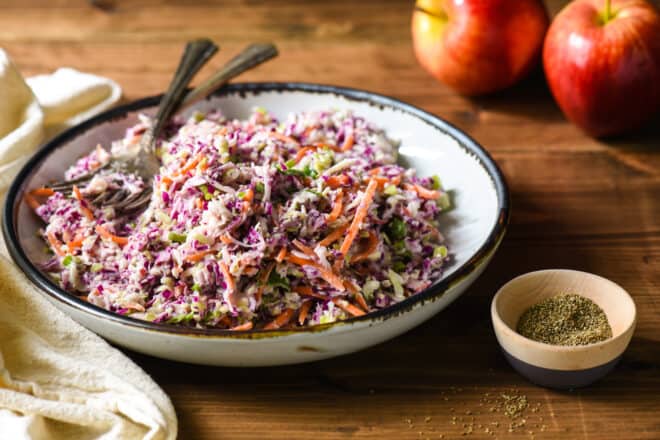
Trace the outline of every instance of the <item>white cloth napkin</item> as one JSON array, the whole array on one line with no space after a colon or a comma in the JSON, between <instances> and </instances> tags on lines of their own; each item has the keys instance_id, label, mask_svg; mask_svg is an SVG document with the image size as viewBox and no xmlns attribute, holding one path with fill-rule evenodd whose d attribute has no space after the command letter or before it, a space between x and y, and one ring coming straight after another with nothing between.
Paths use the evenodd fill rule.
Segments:
<instances>
[{"instance_id":1,"label":"white cloth napkin","mask_svg":"<svg viewBox=\"0 0 660 440\"><path fill-rule=\"evenodd\" d=\"M148 375L118 350L78 324L51 305L9 260L0 255L0 439L22 440L97 439L143 439L166 440L175 439L177 434L177 419L169 398ZM0 199L16 171L43 140L44 133L78 122L109 107L119 99L122 89L110 80L62 68L53 74L32 78L25 82L4 52L0 48Z\"/></svg>"}]
</instances>

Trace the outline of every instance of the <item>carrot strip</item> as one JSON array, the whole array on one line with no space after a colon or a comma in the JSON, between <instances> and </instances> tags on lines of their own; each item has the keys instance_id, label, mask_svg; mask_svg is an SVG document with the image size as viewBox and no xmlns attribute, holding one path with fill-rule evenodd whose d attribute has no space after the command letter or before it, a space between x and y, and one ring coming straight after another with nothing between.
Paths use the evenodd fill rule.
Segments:
<instances>
[{"instance_id":1,"label":"carrot strip","mask_svg":"<svg viewBox=\"0 0 660 440\"><path fill-rule=\"evenodd\" d=\"M365 312L369 312L369 307L363 295L359 292L353 294L358 304Z\"/></svg>"},{"instance_id":2,"label":"carrot strip","mask_svg":"<svg viewBox=\"0 0 660 440\"><path fill-rule=\"evenodd\" d=\"M44 196L48 197L54 195L55 191L49 188L43 187L42 188L38 188L29 192L30 195L35 196Z\"/></svg>"},{"instance_id":3,"label":"carrot strip","mask_svg":"<svg viewBox=\"0 0 660 440\"><path fill-rule=\"evenodd\" d=\"M282 247L278 254L276 255L275 260L279 263L281 263L285 258L287 254L287 250L286 247Z\"/></svg>"},{"instance_id":4,"label":"carrot strip","mask_svg":"<svg viewBox=\"0 0 660 440\"><path fill-rule=\"evenodd\" d=\"M354 143L354 137L352 133L346 137L346 138L344 142L341 147L341 152L345 152L349 150L353 147Z\"/></svg>"},{"instance_id":5,"label":"carrot strip","mask_svg":"<svg viewBox=\"0 0 660 440\"><path fill-rule=\"evenodd\" d=\"M204 203L202 199L203 198L197 198L196 201L196 207L201 210L202 208L203 210Z\"/></svg>"},{"instance_id":6,"label":"carrot strip","mask_svg":"<svg viewBox=\"0 0 660 440\"><path fill-rule=\"evenodd\" d=\"M318 243L319 245L327 247L336 241L343 236L343 235L348 228L348 225L343 225L332 232Z\"/></svg>"},{"instance_id":7,"label":"carrot strip","mask_svg":"<svg viewBox=\"0 0 660 440\"><path fill-rule=\"evenodd\" d=\"M227 127L222 127L215 133L218 135L223 135L227 134L228 130Z\"/></svg>"},{"instance_id":8,"label":"carrot strip","mask_svg":"<svg viewBox=\"0 0 660 440\"><path fill-rule=\"evenodd\" d=\"M374 195L378 186L378 182L375 180L370 180L364 193L364 195L356 212L352 222L348 230L348 233L340 248L340 252L346 256L359 231L361 224L366 217L370 206L373 201Z\"/></svg>"},{"instance_id":9,"label":"carrot strip","mask_svg":"<svg viewBox=\"0 0 660 440\"><path fill-rule=\"evenodd\" d=\"M341 150L339 146L324 143L320 142L318 142L311 145L315 147L316 148L327 148L332 150L336 152L341 152Z\"/></svg>"},{"instance_id":10,"label":"carrot strip","mask_svg":"<svg viewBox=\"0 0 660 440\"><path fill-rule=\"evenodd\" d=\"M90 220L94 220L94 215L91 209L89 209L87 201L84 198L78 187L75 184L73 187L73 192L76 199L80 202L81 208L82 211L86 218Z\"/></svg>"},{"instance_id":11,"label":"carrot strip","mask_svg":"<svg viewBox=\"0 0 660 440\"><path fill-rule=\"evenodd\" d=\"M161 181L166 189L169 188L173 181L172 179L166 176L161 176Z\"/></svg>"},{"instance_id":12,"label":"carrot strip","mask_svg":"<svg viewBox=\"0 0 660 440\"><path fill-rule=\"evenodd\" d=\"M205 256L210 254L214 252L213 250L209 249L197 252L188 255L183 259L189 262L198 262L202 260Z\"/></svg>"},{"instance_id":13,"label":"carrot strip","mask_svg":"<svg viewBox=\"0 0 660 440\"><path fill-rule=\"evenodd\" d=\"M263 328L267 330L277 329L285 325L290 321L294 314L295 310L293 309L286 309L272 321Z\"/></svg>"},{"instance_id":14,"label":"carrot strip","mask_svg":"<svg viewBox=\"0 0 660 440\"><path fill-rule=\"evenodd\" d=\"M382 169L381 167L377 167L368 171L368 174L373 176L381 173Z\"/></svg>"},{"instance_id":15,"label":"carrot strip","mask_svg":"<svg viewBox=\"0 0 660 440\"><path fill-rule=\"evenodd\" d=\"M335 189L349 184L350 182L350 178L346 175L341 175L337 176L329 176L325 181L325 182L330 188Z\"/></svg>"},{"instance_id":16,"label":"carrot strip","mask_svg":"<svg viewBox=\"0 0 660 440\"><path fill-rule=\"evenodd\" d=\"M253 327L253 323L250 321L247 322L230 328L229 329L229 330L236 331L242 331L251 330Z\"/></svg>"},{"instance_id":17,"label":"carrot strip","mask_svg":"<svg viewBox=\"0 0 660 440\"><path fill-rule=\"evenodd\" d=\"M48 233L47 234L47 238L49 243L53 249L53 251L59 256L63 256L67 254L62 250L62 244L56 237L54 233L50 232Z\"/></svg>"},{"instance_id":18,"label":"carrot strip","mask_svg":"<svg viewBox=\"0 0 660 440\"><path fill-rule=\"evenodd\" d=\"M298 320L299 325L303 325L307 317L307 316L312 304L312 303L311 299L310 301L305 301L301 306L299 313Z\"/></svg>"},{"instance_id":19,"label":"carrot strip","mask_svg":"<svg viewBox=\"0 0 660 440\"><path fill-rule=\"evenodd\" d=\"M105 227L101 225L97 225L95 228L96 232L103 238L108 239L112 241L121 246L128 244L128 238L115 235L108 231Z\"/></svg>"},{"instance_id":20,"label":"carrot strip","mask_svg":"<svg viewBox=\"0 0 660 440\"><path fill-rule=\"evenodd\" d=\"M227 285L227 287L230 292L234 292L236 287L235 281L229 270L229 268L226 263L222 262L219 262L219 267L225 279L225 281Z\"/></svg>"},{"instance_id":21,"label":"carrot strip","mask_svg":"<svg viewBox=\"0 0 660 440\"><path fill-rule=\"evenodd\" d=\"M33 211L36 211L41 205L33 196L28 193L24 195L24 200Z\"/></svg>"},{"instance_id":22,"label":"carrot strip","mask_svg":"<svg viewBox=\"0 0 660 440\"><path fill-rule=\"evenodd\" d=\"M308 246L307 246L297 239L294 239L292 243L295 246L301 251L307 255L313 258L316 258L316 255L313 249Z\"/></svg>"},{"instance_id":23,"label":"carrot strip","mask_svg":"<svg viewBox=\"0 0 660 440\"><path fill-rule=\"evenodd\" d=\"M267 283L271 273L275 266L275 263L271 263L261 275L260 278L259 286L256 293L256 298L257 302L260 302Z\"/></svg>"},{"instance_id":24,"label":"carrot strip","mask_svg":"<svg viewBox=\"0 0 660 440\"><path fill-rule=\"evenodd\" d=\"M308 297L315 298L323 300L329 299L325 296L315 292L314 291L310 286L297 286L292 289L292 290L300 295Z\"/></svg>"},{"instance_id":25,"label":"carrot strip","mask_svg":"<svg viewBox=\"0 0 660 440\"><path fill-rule=\"evenodd\" d=\"M243 197L243 200L251 204L254 198L254 192L252 188L248 188Z\"/></svg>"},{"instance_id":26,"label":"carrot strip","mask_svg":"<svg viewBox=\"0 0 660 440\"><path fill-rule=\"evenodd\" d=\"M232 244L233 242L233 241L228 233L224 233L220 238L221 242L225 244Z\"/></svg>"},{"instance_id":27,"label":"carrot strip","mask_svg":"<svg viewBox=\"0 0 660 440\"><path fill-rule=\"evenodd\" d=\"M346 312L354 316L361 316L366 315L364 311L356 307L347 301L339 298L333 298L332 301L339 307Z\"/></svg>"},{"instance_id":28,"label":"carrot strip","mask_svg":"<svg viewBox=\"0 0 660 440\"><path fill-rule=\"evenodd\" d=\"M334 221L341 215L343 208L343 190L340 188L337 193L334 200L334 204L333 208L326 218L326 223L330 223Z\"/></svg>"},{"instance_id":29,"label":"carrot strip","mask_svg":"<svg viewBox=\"0 0 660 440\"><path fill-rule=\"evenodd\" d=\"M430 190L419 185L408 184L404 184L405 189L414 191L422 198L432 200L437 200L441 196L441 192L436 190Z\"/></svg>"},{"instance_id":30,"label":"carrot strip","mask_svg":"<svg viewBox=\"0 0 660 440\"><path fill-rule=\"evenodd\" d=\"M289 136L287 136L278 132L271 132L268 134L277 139L283 142L285 142L292 143L296 145L300 145L298 141L293 138Z\"/></svg>"},{"instance_id":31,"label":"carrot strip","mask_svg":"<svg viewBox=\"0 0 660 440\"><path fill-rule=\"evenodd\" d=\"M336 289L342 292L346 290L346 289L340 277L331 270L327 268L316 262L303 258L298 257L294 255L287 255L286 260L292 263L302 266L308 266L312 267L317 270L323 279Z\"/></svg>"},{"instance_id":32,"label":"carrot strip","mask_svg":"<svg viewBox=\"0 0 660 440\"><path fill-rule=\"evenodd\" d=\"M83 238L79 238L70 241L67 243L67 247L69 251L69 252L73 252L74 250L80 248L82 245L84 240Z\"/></svg>"},{"instance_id":33,"label":"carrot strip","mask_svg":"<svg viewBox=\"0 0 660 440\"><path fill-rule=\"evenodd\" d=\"M182 175L194 169L203 158L203 155L200 153L192 159L185 165L180 169L173 174L177 175Z\"/></svg>"},{"instance_id":34,"label":"carrot strip","mask_svg":"<svg viewBox=\"0 0 660 440\"><path fill-rule=\"evenodd\" d=\"M379 241L377 235L373 232L369 230L369 243L368 241L367 249L362 252L358 254L353 255L350 259L350 263L356 263L364 260L368 258L372 254L376 251Z\"/></svg>"},{"instance_id":35,"label":"carrot strip","mask_svg":"<svg viewBox=\"0 0 660 440\"><path fill-rule=\"evenodd\" d=\"M306 154L310 152L315 150L315 148L313 147L304 147L298 151L294 159L296 163L300 162Z\"/></svg>"}]
</instances>

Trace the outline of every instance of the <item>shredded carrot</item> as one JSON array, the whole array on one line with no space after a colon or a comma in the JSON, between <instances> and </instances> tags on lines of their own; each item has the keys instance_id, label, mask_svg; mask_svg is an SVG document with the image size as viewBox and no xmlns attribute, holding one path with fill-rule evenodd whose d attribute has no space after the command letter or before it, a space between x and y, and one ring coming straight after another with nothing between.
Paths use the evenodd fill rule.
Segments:
<instances>
[{"instance_id":1,"label":"shredded carrot","mask_svg":"<svg viewBox=\"0 0 660 440\"><path fill-rule=\"evenodd\" d=\"M54 193L55 195L55 191L49 188L43 187L42 188L38 188L29 192L30 195L35 196L44 196L48 197L53 195Z\"/></svg>"},{"instance_id":2,"label":"shredded carrot","mask_svg":"<svg viewBox=\"0 0 660 440\"><path fill-rule=\"evenodd\" d=\"M316 148L327 148L332 150L336 152L341 152L341 150L338 146L320 142L316 142L318 143L311 144Z\"/></svg>"},{"instance_id":3,"label":"shredded carrot","mask_svg":"<svg viewBox=\"0 0 660 440\"><path fill-rule=\"evenodd\" d=\"M277 329L285 325L290 321L294 314L296 310L290 308L285 310L272 321L263 328L267 330Z\"/></svg>"},{"instance_id":4,"label":"shredded carrot","mask_svg":"<svg viewBox=\"0 0 660 440\"><path fill-rule=\"evenodd\" d=\"M208 160L205 156L201 161L199 165L201 171L205 171L209 166Z\"/></svg>"},{"instance_id":5,"label":"shredded carrot","mask_svg":"<svg viewBox=\"0 0 660 440\"><path fill-rule=\"evenodd\" d=\"M382 190L385 185L389 183L390 183L390 181L387 177L381 176L373 176L369 178L371 179L369 180L375 180L378 184L378 190Z\"/></svg>"},{"instance_id":6,"label":"shredded carrot","mask_svg":"<svg viewBox=\"0 0 660 440\"><path fill-rule=\"evenodd\" d=\"M121 246L126 245L129 241L127 237L123 237L115 235L108 231L105 227L101 225L97 225L95 228L96 232L102 237L110 240Z\"/></svg>"},{"instance_id":7,"label":"shredded carrot","mask_svg":"<svg viewBox=\"0 0 660 440\"><path fill-rule=\"evenodd\" d=\"M336 220L341 214L343 210L343 190L340 188L337 193L334 200L334 205L332 210L326 218L326 223L330 223Z\"/></svg>"},{"instance_id":8,"label":"shredded carrot","mask_svg":"<svg viewBox=\"0 0 660 440\"><path fill-rule=\"evenodd\" d=\"M232 244L233 242L229 233L224 233L220 238L221 241L225 244Z\"/></svg>"},{"instance_id":9,"label":"shredded carrot","mask_svg":"<svg viewBox=\"0 0 660 440\"><path fill-rule=\"evenodd\" d=\"M371 175L376 175L381 173L382 169L381 167L377 167L368 171L368 174Z\"/></svg>"},{"instance_id":10,"label":"shredded carrot","mask_svg":"<svg viewBox=\"0 0 660 440\"><path fill-rule=\"evenodd\" d=\"M276 256L275 259L278 263L281 263L285 258L287 254L287 250L286 247L282 247L281 249Z\"/></svg>"},{"instance_id":11,"label":"shredded carrot","mask_svg":"<svg viewBox=\"0 0 660 440\"><path fill-rule=\"evenodd\" d=\"M251 204L254 198L254 192L252 188L248 188L243 197L243 200Z\"/></svg>"},{"instance_id":12,"label":"shredded carrot","mask_svg":"<svg viewBox=\"0 0 660 440\"><path fill-rule=\"evenodd\" d=\"M316 255L313 249L303 243L297 239L294 239L292 242L294 246L307 255L313 258L316 258Z\"/></svg>"},{"instance_id":13,"label":"shredded carrot","mask_svg":"<svg viewBox=\"0 0 660 440\"><path fill-rule=\"evenodd\" d=\"M353 294L358 304L365 312L369 312L369 307L363 295L359 291Z\"/></svg>"},{"instance_id":14,"label":"shredded carrot","mask_svg":"<svg viewBox=\"0 0 660 440\"><path fill-rule=\"evenodd\" d=\"M216 134L221 135L225 135L228 131L227 127L221 127L216 133Z\"/></svg>"},{"instance_id":15,"label":"shredded carrot","mask_svg":"<svg viewBox=\"0 0 660 440\"><path fill-rule=\"evenodd\" d=\"M202 260L205 256L210 254L214 252L213 250L209 249L201 251L200 251L190 254L189 254L184 258L186 261L193 262L198 262Z\"/></svg>"},{"instance_id":16,"label":"shredded carrot","mask_svg":"<svg viewBox=\"0 0 660 440\"><path fill-rule=\"evenodd\" d=\"M307 317L307 316L312 304L312 300L309 300L302 303L298 317L298 324L303 325Z\"/></svg>"},{"instance_id":17,"label":"shredded carrot","mask_svg":"<svg viewBox=\"0 0 660 440\"><path fill-rule=\"evenodd\" d=\"M336 241L343 236L343 235L348 228L348 224L346 224L336 229L318 243L319 245L327 247Z\"/></svg>"},{"instance_id":18,"label":"shredded carrot","mask_svg":"<svg viewBox=\"0 0 660 440\"><path fill-rule=\"evenodd\" d=\"M69 251L69 252L73 252L74 250L79 248L82 246L84 239L82 238L77 238L73 240L72 240L67 243L67 247Z\"/></svg>"},{"instance_id":19,"label":"shredded carrot","mask_svg":"<svg viewBox=\"0 0 660 440\"><path fill-rule=\"evenodd\" d=\"M361 316L365 315L365 312L347 301L339 298L333 298L332 301L339 307L346 312L354 316Z\"/></svg>"},{"instance_id":20,"label":"shredded carrot","mask_svg":"<svg viewBox=\"0 0 660 440\"><path fill-rule=\"evenodd\" d=\"M369 230L369 239L367 247L364 251L354 255L350 259L350 263L356 263L364 260L368 258L372 254L376 251L379 241L377 235L373 232Z\"/></svg>"},{"instance_id":21,"label":"shredded carrot","mask_svg":"<svg viewBox=\"0 0 660 440\"><path fill-rule=\"evenodd\" d=\"M76 199L80 202L81 208L82 211L86 218L90 220L94 220L94 215L91 209L89 209L87 201L84 198L78 187L74 185L73 188L73 192Z\"/></svg>"},{"instance_id":22,"label":"shredded carrot","mask_svg":"<svg viewBox=\"0 0 660 440\"><path fill-rule=\"evenodd\" d=\"M350 182L350 178L346 175L340 175L338 176L329 176L325 181L326 184L331 188L335 189L342 186L348 185Z\"/></svg>"},{"instance_id":23,"label":"shredded carrot","mask_svg":"<svg viewBox=\"0 0 660 440\"><path fill-rule=\"evenodd\" d=\"M196 201L196 207L201 210L202 210L204 206L204 202L202 198L197 198Z\"/></svg>"},{"instance_id":24,"label":"shredded carrot","mask_svg":"<svg viewBox=\"0 0 660 440\"><path fill-rule=\"evenodd\" d=\"M329 299L325 296L315 292L310 286L297 286L292 289L292 290L300 295L308 297L320 299L325 300Z\"/></svg>"},{"instance_id":25,"label":"shredded carrot","mask_svg":"<svg viewBox=\"0 0 660 440\"><path fill-rule=\"evenodd\" d=\"M401 182L401 175L398 175L390 179L390 183L395 186L398 186Z\"/></svg>"},{"instance_id":26,"label":"shredded carrot","mask_svg":"<svg viewBox=\"0 0 660 440\"><path fill-rule=\"evenodd\" d=\"M261 275L260 278L259 286L256 293L256 298L257 302L261 302L262 295L271 273L275 266L275 263L271 263Z\"/></svg>"},{"instance_id":27,"label":"shredded carrot","mask_svg":"<svg viewBox=\"0 0 660 440\"><path fill-rule=\"evenodd\" d=\"M295 139L289 136L287 136L278 132L270 132L269 134L273 137L281 141L296 144L294 145L299 145L299 142Z\"/></svg>"},{"instance_id":28,"label":"shredded carrot","mask_svg":"<svg viewBox=\"0 0 660 440\"><path fill-rule=\"evenodd\" d=\"M351 224L348 230L348 233L340 248L340 252L346 256L360 229L361 224L366 217L370 206L373 201L374 195L378 186L378 182L375 180L370 180L365 191L362 199Z\"/></svg>"},{"instance_id":29,"label":"shredded carrot","mask_svg":"<svg viewBox=\"0 0 660 440\"><path fill-rule=\"evenodd\" d=\"M47 234L47 238L49 243L53 249L53 250L58 256L62 256L66 255L62 248L62 244L56 237L54 233L50 232L48 233Z\"/></svg>"},{"instance_id":30,"label":"shredded carrot","mask_svg":"<svg viewBox=\"0 0 660 440\"><path fill-rule=\"evenodd\" d=\"M407 184L403 184L405 189L415 191L422 198L432 200L437 200L441 196L441 192L434 190L430 190L419 185Z\"/></svg>"},{"instance_id":31,"label":"shredded carrot","mask_svg":"<svg viewBox=\"0 0 660 440\"><path fill-rule=\"evenodd\" d=\"M219 267L225 279L225 281L227 285L227 287L230 292L234 292L236 287L234 279L229 270L229 268L226 263L220 261L219 266Z\"/></svg>"},{"instance_id":32,"label":"shredded carrot","mask_svg":"<svg viewBox=\"0 0 660 440\"><path fill-rule=\"evenodd\" d=\"M161 181L166 189L173 183L173 180L170 178L166 176L161 176Z\"/></svg>"},{"instance_id":33,"label":"shredded carrot","mask_svg":"<svg viewBox=\"0 0 660 440\"><path fill-rule=\"evenodd\" d=\"M33 196L29 194L25 194L24 197L25 202L31 207L33 211L36 211L41 205Z\"/></svg>"},{"instance_id":34,"label":"shredded carrot","mask_svg":"<svg viewBox=\"0 0 660 440\"><path fill-rule=\"evenodd\" d=\"M181 175L185 174L195 168L198 164L203 158L203 155L200 153L192 159L185 165L173 174L177 175Z\"/></svg>"},{"instance_id":35,"label":"shredded carrot","mask_svg":"<svg viewBox=\"0 0 660 440\"><path fill-rule=\"evenodd\" d=\"M296 163L300 162L306 154L310 152L315 150L315 148L313 147L302 147L297 153L294 159Z\"/></svg>"},{"instance_id":36,"label":"shredded carrot","mask_svg":"<svg viewBox=\"0 0 660 440\"><path fill-rule=\"evenodd\" d=\"M298 257L294 255L286 255L286 260L292 263L302 266L308 266L312 267L317 270L323 279L336 289L340 291L345 291L346 289L340 277L336 274L330 269L325 267L318 263L307 259Z\"/></svg>"},{"instance_id":37,"label":"shredded carrot","mask_svg":"<svg viewBox=\"0 0 660 440\"><path fill-rule=\"evenodd\" d=\"M353 147L354 143L354 137L352 133L346 137L346 138L344 142L341 147L341 152L345 152L349 150Z\"/></svg>"},{"instance_id":38,"label":"shredded carrot","mask_svg":"<svg viewBox=\"0 0 660 440\"><path fill-rule=\"evenodd\" d=\"M236 331L242 331L251 330L253 327L253 323L250 321L249 321L242 324L229 328L229 330Z\"/></svg>"}]
</instances>

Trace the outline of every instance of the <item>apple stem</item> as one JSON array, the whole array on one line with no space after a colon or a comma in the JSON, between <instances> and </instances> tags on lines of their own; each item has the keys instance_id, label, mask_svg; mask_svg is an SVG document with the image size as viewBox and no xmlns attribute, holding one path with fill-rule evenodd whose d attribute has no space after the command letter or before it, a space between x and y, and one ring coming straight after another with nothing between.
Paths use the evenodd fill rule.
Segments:
<instances>
[{"instance_id":1,"label":"apple stem","mask_svg":"<svg viewBox=\"0 0 660 440\"><path fill-rule=\"evenodd\" d=\"M605 0L605 21L606 23L610 20L611 16L611 0Z\"/></svg>"}]
</instances>

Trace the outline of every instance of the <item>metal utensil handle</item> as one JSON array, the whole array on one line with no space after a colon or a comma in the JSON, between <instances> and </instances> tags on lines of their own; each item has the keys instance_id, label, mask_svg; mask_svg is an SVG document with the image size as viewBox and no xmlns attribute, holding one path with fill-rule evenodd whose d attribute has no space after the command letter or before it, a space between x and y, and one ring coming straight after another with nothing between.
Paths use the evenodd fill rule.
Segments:
<instances>
[{"instance_id":1,"label":"metal utensil handle","mask_svg":"<svg viewBox=\"0 0 660 440\"><path fill-rule=\"evenodd\" d=\"M278 51L275 45L268 43L263 44L253 44L249 46L223 66L222 69L187 94L180 106L179 109L183 109L191 105L201 99L209 95L233 78L244 72L253 68L278 55Z\"/></svg>"},{"instance_id":2,"label":"metal utensil handle","mask_svg":"<svg viewBox=\"0 0 660 440\"><path fill-rule=\"evenodd\" d=\"M186 88L194 76L199 70L218 50L218 46L208 39L198 39L187 43L176 72L168 89L161 101L155 120L155 124L150 134L153 139L157 138L165 124L177 109L186 93Z\"/></svg>"}]
</instances>

